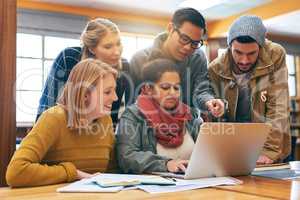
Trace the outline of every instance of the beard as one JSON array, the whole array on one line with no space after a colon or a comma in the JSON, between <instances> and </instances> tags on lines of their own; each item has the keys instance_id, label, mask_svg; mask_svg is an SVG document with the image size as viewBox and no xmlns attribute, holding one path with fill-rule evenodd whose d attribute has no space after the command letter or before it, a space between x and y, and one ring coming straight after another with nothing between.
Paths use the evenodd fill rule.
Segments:
<instances>
[{"instance_id":1,"label":"beard","mask_svg":"<svg viewBox=\"0 0 300 200\"><path fill-rule=\"evenodd\" d=\"M232 71L233 69L234 73L239 74L248 73L252 71L253 71L253 70L255 67L257 63L257 61L254 63L250 63L246 65L249 65L249 67L245 68L239 66L243 64L236 63L233 59Z\"/></svg>"}]
</instances>

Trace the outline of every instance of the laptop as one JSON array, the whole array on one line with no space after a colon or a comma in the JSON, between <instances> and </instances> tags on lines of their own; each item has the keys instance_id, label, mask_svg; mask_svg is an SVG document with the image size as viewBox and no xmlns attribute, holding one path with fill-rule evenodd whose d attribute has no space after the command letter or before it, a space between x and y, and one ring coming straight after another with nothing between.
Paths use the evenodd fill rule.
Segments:
<instances>
[{"instance_id":1,"label":"laptop","mask_svg":"<svg viewBox=\"0 0 300 200\"><path fill-rule=\"evenodd\" d=\"M208 177L231 176L249 175L255 167L256 163L267 137L271 130L271 125L264 123L212 123L210 122L202 124L191 156L186 170L184 174L158 172L154 172L154 174L167 177L171 177L187 179L192 179Z\"/></svg>"}]
</instances>

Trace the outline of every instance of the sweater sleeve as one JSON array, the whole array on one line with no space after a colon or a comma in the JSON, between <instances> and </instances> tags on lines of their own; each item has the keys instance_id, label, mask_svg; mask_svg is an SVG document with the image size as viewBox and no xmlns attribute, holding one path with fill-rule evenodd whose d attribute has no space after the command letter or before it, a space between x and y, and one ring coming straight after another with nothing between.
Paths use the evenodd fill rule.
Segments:
<instances>
[{"instance_id":1,"label":"sweater sleeve","mask_svg":"<svg viewBox=\"0 0 300 200\"><path fill-rule=\"evenodd\" d=\"M206 105L205 104L208 100L214 99L214 92L212 87L211 87L209 79L207 62L206 58L203 52L199 50L199 52L195 53L194 57L191 62L192 62L192 68L193 66L192 73L192 80L194 80L193 91L192 90L194 104L198 109L206 111L207 109Z\"/></svg>"},{"instance_id":2,"label":"sweater sleeve","mask_svg":"<svg viewBox=\"0 0 300 200\"><path fill-rule=\"evenodd\" d=\"M274 62L274 67L277 69L274 73L274 82L269 88L267 94L268 94L268 98L266 102L266 121L272 124L272 130L268 136L262 152L263 155L265 155L275 161L280 161L287 157L290 152L291 146L290 138L290 134L289 127L290 129L289 116L289 101L288 78L288 72L285 59L285 52L283 48L278 48L277 52L276 52L279 58Z\"/></svg>"},{"instance_id":3,"label":"sweater sleeve","mask_svg":"<svg viewBox=\"0 0 300 200\"><path fill-rule=\"evenodd\" d=\"M6 179L8 184L13 187L17 187L34 186L54 184L58 183L74 181L77 177L77 173L75 165L69 162L62 162L51 166L43 163L43 159L47 153L59 138L60 132L60 128L58 119L54 115L56 114L49 112L43 113L38 121L31 131L23 140L18 150L14 154L7 169L6 175Z\"/></svg>"}]
</instances>

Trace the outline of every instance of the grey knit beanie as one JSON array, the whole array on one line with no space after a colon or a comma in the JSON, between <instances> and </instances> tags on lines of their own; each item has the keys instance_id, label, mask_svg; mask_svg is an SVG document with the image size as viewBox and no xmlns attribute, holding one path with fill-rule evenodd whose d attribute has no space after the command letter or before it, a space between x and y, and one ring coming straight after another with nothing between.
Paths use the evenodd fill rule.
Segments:
<instances>
[{"instance_id":1,"label":"grey knit beanie","mask_svg":"<svg viewBox=\"0 0 300 200\"><path fill-rule=\"evenodd\" d=\"M265 39L266 29L261 19L256 16L246 15L240 17L236 20L234 21L229 30L228 36L227 39L227 43L230 47L231 42L236 38L240 36L248 36L252 38L261 46L263 46Z\"/></svg>"}]
</instances>

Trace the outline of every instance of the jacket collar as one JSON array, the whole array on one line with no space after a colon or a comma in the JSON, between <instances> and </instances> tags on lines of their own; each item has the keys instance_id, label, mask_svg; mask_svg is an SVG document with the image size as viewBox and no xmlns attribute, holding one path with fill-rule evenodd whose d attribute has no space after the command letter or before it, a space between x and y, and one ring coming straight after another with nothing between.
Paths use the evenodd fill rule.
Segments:
<instances>
[{"instance_id":1,"label":"jacket collar","mask_svg":"<svg viewBox=\"0 0 300 200\"><path fill-rule=\"evenodd\" d=\"M253 73L251 77L251 79L258 77L263 76L267 74L272 70L271 67L273 66L273 62L271 58L270 54L268 50L271 43L271 42L267 40L266 39L264 47L260 47L257 64L256 65ZM218 59L216 61L216 66L213 70L220 76L226 79L234 79L231 68L232 61L230 48L227 48L226 52Z\"/></svg>"},{"instance_id":2,"label":"jacket collar","mask_svg":"<svg viewBox=\"0 0 300 200\"><path fill-rule=\"evenodd\" d=\"M156 49L162 49L163 42L167 39L168 35L168 34L167 32L163 32L159 34L155 37L153 47Z\"/></svg>"},{"instance_id":3,"label":"jacket collar","mask_svg":"<svg viewBox=\"0 0 300 200\"><path fill-rule=\"evenodd\" d=\"M166 40L168 36L168 33L166 32L162 32L156 36L154 40L153 47L151 50L151 52L150 57L154 56L155 57L157 56L154 54L159 54L163 56L161 57L167 57L165 53L162 50L162 46L163 44ZM185 66L189 63L193 56L198 50L195 51L195 52L187 57L182 61L178 61L173 59L172 60L179 65L181 65Z\"/></svg>"}]
</instances>

